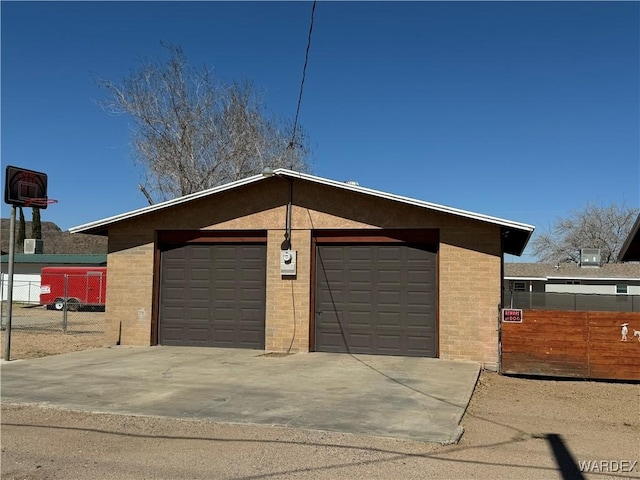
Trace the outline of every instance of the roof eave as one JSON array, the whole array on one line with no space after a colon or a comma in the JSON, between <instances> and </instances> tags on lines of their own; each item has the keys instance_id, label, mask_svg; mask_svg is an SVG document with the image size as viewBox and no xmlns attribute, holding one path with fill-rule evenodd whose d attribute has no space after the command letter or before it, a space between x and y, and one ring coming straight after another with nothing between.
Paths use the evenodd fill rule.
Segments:
<instances>
[{"instance_id":1,"label":"roof eave","mask_svg":"<svg viewBox=\"0 0 640 480\"><path fill-rule=\"evenodd\" d=\"M627 261L640 261L640 214L639 214L618 255L618 261L626 262Z\"/></svg>"},{"instance_id":2,"label":"roof eave","mask_svg":"<svg viewBox=\"0 0 640 480\"><path fill-rule=\"evenodd\" d=\"M102 235L106 236L108 233L108 226L115 223L143 215L172 206L177 205L218 193L224 191L255 182L265 178L261 173L247 178L216 187L180 197L138 209L77 226L69 229L69 233L80 233Z\"/></svg>"},{"instance_id":3,"label":"roof eave","mask_svg":"<svg viewBox=\"0 0 640 480\"><path fill-rule=\"evenodd\" d=\"M273 171L274 175L304 180L320 184L351 191L415 206L497 225L501 227L504 238L513 238L504 242L505 253L521 256L535 228L534 226L504 219L423 201L359 186L285 169L280 168ZM109 225L168 207L177 205L259 181L269 177L258 174L250 177L206 190L128 212L68 229L72 233L84 233L102 235L107 235Z\"/></svg>"}]
</instances>

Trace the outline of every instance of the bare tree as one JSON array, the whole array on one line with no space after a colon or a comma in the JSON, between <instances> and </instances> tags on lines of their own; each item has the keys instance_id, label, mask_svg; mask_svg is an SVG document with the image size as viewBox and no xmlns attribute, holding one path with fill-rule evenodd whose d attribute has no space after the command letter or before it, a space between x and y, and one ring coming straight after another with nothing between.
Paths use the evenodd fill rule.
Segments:
<instances>
[{"instance_id":1,"label":"bare tree","mask_svg":"<svg viewBox=\"0 0 640 480\"><path fill-rule=\"evenodd\" d=\"M557 220L550 232L538 235L533 241L533 254L542 262L580 262L580 248L600 248L602 263L615 263L619 252L638 214L638 209L614 205L602 206L589 203L581 210L572 212L568 217Z\"/></svg>"},{"instance_id":2,"label":"bare tree","mask_svg":"<svg viewBox=\"0 0 640 480\"><path fill-rule=\"evenodd\" d=\"M97 83L109 93L109 98L98 103L109 114L129 114L134 119L133 144L135 160L143 166L146 176L146 185L153 196L164 199L185 195L258 173L266 166L289 168L298 171L308 171L308 143L305 133L298 126L294 139L292 135L293 126L264 114L260 96L249 81L226 83L218 82L208 69L197 70L188 64L183 50L178 46L164 44L171 56L165 64L144 60L140 68L118 83L97 78Z\"/></svg>"}]
</instances>

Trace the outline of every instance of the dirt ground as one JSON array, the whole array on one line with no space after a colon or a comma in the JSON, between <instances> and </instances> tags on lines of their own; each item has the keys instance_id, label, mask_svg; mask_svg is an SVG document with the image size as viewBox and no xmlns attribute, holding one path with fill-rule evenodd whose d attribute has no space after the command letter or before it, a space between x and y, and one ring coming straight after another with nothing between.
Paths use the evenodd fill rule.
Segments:
<instances>
[{"instance_id":1,"label":"dirt ground","mask_svg":"<svg viewBox=\"0 0 640 480\"><path fill-rule=\"evenodd\" d=\"M63 312L47 310L43 307L28 307L14 306L12 318L11 343L11 360L27 359L103 347L105 343L104 334L105 319L103 312L67 312L67 331L63 333ZM6 330L2 330L0 335L1 345L0 350L1 356L4 360L6 342ZM3 319L3 326L6 321L6 315Z\"/></svg>"},{"instance_id":2,"label":"dirt ground","mask_svg":"<svg viewBox=\"0 0 640 480\"><path fill-rule=\"evenodd\" d=\"M104 334L100 333L68 333L48 331L32 331L20 329L12 329L11 336L11 360L27 359L85 350L93 348L99 348L104 346ZM2 331L0 336L2 344L0 351L3 359L5 352L6 332Z\"/></svg>"},{"instance_id":3,"label":"dirt ground","mask_svg":"<svg viewBox=\"0 0 640 480\"><path fill-rule=\"evenodd\" d=\"M2 449L0 473L3 479L171 479L180 478L277 479L302 478L325 479L350 478L384 479L393 478L413 479L430 478L465 479L469 478L566 479L640 478L640 385L636 383L581 381L509 377L483 371L462 423L465 432L457 445L439 445L393 439L255 425L242 425L178 419L97 414L62 410L40 405L2 405L1 445ZM12 337L13 358L27 358L102 346L102 339L87 336L14 331Z\"/></svg>"}]
</instances>

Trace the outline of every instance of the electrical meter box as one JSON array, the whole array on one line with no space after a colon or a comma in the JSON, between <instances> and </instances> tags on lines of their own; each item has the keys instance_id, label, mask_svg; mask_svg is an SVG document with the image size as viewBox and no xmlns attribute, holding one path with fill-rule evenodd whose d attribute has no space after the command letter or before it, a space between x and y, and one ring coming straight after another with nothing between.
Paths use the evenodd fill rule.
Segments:
<instances>
[{"instance_id":1,"label":"electrical meter box","mask_svg":"<svg viewBox=\"0 0 640 480\"><path fill-rule=\"evenodd\" d=\"M289 250L281 251L281 259L280 263L281 273L282 276L296 276L296 251Z\"/></svg>"}]
</instances>

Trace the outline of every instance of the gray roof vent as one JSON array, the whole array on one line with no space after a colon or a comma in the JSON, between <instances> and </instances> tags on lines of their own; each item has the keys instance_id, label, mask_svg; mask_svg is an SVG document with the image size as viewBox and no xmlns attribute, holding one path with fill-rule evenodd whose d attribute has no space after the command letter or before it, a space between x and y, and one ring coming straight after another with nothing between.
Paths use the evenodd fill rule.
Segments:
<instances>
[{"instance_id":1,"label":"gray roof vent","mask_svg":"<svg viewBox=\"0 0 640 480\"><path fill-rule=\"evenodd\" d=\"M601 264L601 253L599 248L583 248L580 252L580 265L583 267L599 267Z\"/></svg>"},{"instance_id":2,"label":"gray roof vent","mask_svg":"<svg viewBox=\"0 0 640 480\"><path fill-rule=\"evenodd\" d=\"M359 183L357 181L353 180L347 180L343 183L345 183L349 185L355 186L359 186Z\"/></svg>"}]
</instances>

